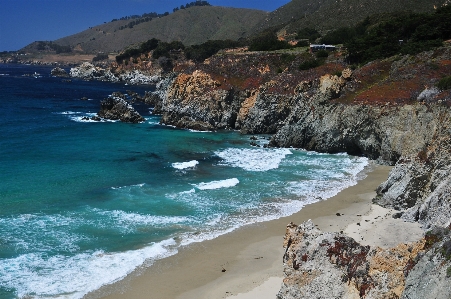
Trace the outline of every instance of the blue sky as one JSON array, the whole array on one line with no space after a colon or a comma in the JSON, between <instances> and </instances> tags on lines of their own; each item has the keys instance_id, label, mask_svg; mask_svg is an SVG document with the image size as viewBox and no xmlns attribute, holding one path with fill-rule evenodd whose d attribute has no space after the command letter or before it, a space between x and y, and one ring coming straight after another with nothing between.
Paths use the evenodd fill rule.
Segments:
<instances>
[{"instance_id":1,"label":"blue sky","mask_svg":"<svg viewBox=\"0 0 451 299\"><path fill-rule=\"evenodd\" d=\"M150 12L163 13L167 11L172 13L172 9L195 0L72 0L0 0L0 51L9 51L18 50L36 40L53 40L82 31L90 27L125 16ZM271 1L259 0L209 0L211 5L258 9L268 11L273 11L291 0L275 0Z\"/></svg>"}]
</instances>

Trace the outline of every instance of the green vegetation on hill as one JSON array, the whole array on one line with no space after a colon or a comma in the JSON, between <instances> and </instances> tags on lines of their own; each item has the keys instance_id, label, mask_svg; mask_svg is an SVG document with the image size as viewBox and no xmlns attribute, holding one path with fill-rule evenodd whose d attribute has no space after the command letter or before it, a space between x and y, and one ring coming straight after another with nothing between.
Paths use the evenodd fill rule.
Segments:
<instances>
[{"instance_id":1,"label":"green vegetation on hill","mask_svg":"<svg viewBox=\"0 0 451 299\"><path fill-rule=\"evenodd\" d=\"M252 39L249 46L249 50L252 51L272 51L282 49L287 49L293 47L285 41L278 40L278 39L275 33L270 30L267 30L258 35Z\"/></svg>"},{"instance_id":2,"label":"green vegetation on hill","mask_svg":"<svg viewBox=\"0 0 451 299\"><path fill-rule=\"evenodd\" d=\"M186 58L199 62L203 61L223 49L236 47L244 45L241 42L229 40L218 40L208 41L199 45L193 45L186 48L181 42L177 41L170 42L170 43L161 41L154 38L143 43L137 48L128 49L116 57L116 60L119 64L132 58L136 58L140 56L145 55L152 51L152 58L157 59L161 57L170 58L173 51L185 50L184 51Z\"/></svg>"},{"instance_id":3,"label":"green vegetation on hill","mask_svg":"<svg viewBox=\"0 0 451 299\"><path fill-rule=\"evenodd\" d=\"M389 57L398 54L416 54L442 45L443 41L451 38L451 5L437 9L434 14L411 14L400 17L396 17L378 24L372 24L369 18L353 27L343 27L330 32L322 38L322 43L327 43L336 44L343 43L348 50L349 54L349 61L352 63L363 63L381 58Z\"/></svg>"},{"instance_id":4,"label":"green vegetation on hill","mask_svg":"<svg viewBox=\"0 0 451 299\"><path fill-rule=\"evenodd\" d=\"M268 28L278 27L282 26L290 34L295 34L302 28L313 28L323 33L329 30L333 30L339 27L352 26L362 21L369 16L381 14L407 12L416 13L434 12L434 7L441 7L447 0L399 0L395 1L391 0L348 0L344 1L328 0L316 1L318 0L293 0L274 11L259 24L258 28L261 30Z\"/></svg>"},{"instance_id":5,"label":"green vegetation on hill","mask_svg":"<svg viewBox=\"0 0 451 299\"><path fill-rule=\"evenodd\" d=\"M50 41L37 41L30 44L24 48L19 51L23 53L32 52L53 52L57 54L66 53L70 53L72 50L70 46L63 46L54 42Z\"/></svg>"},{"instance_id":6,"label":"green vegetation on hill","mask_svg":"<svg viewBox=\"0 0 451 299\"><path fill-rule=\"evenodd\" d=\"M226 40L211 40L206 42L199 45L193 45L185 49L185 54L187 59L190 59L199 62L203 61L208 58L214 55L223 49L236 47L243 46L242 42L238 41Z\"/></svg>"},{"instance_id":7,"label":"green vegetation on hill","mask_svg":"<svg viewBox=\"0 0 451 299\"><path fill-rule=\"evenodd\" d=\"M123 30L127 28L132 28L135 26L145 22L149 22L156 18L161 18L169 15L171 13L167 12L161 14L154 12L150 13L146 13L140 16L138 15L134 15L126 17L123 17L119 19L114 19L110 22L114 22L120 20L128 20L132 19L134 21L131 21L125 25L120 26L118 30ZM180 9L184 9L191 7L198 6L212 6L206 1L194 1L196 2L191 2L180 6ZM175 12L179 10L178 6L172 10Z\"/></svg>"}]
</instances>

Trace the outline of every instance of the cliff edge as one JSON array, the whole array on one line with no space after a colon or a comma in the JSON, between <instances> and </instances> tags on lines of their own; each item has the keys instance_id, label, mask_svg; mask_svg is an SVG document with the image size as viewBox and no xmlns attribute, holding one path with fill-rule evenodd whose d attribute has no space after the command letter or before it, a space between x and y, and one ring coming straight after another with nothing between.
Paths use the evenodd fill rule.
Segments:
<instances>
[{"instance_id":1,"label":"cliff edge","mask_svg":"<svg viewBox=\"0 0 451 299\"><path fill-rule=\"evenodd\" d=\"M326 234L316 231L311 224L291 225L284 260L286 278L278 298L429 298L428 294L434 294L435 298L448 298L451 273L449 249L449 227L451 223L451 139L451 90L440 90L435 87L438 81L451 73L451 47L447 46L413 56L399 56L372 62L355 70L348 69L339 53L331 54L325 64L314 69L304 70L299 66L309 59L308 54L264 53L250 53L243 55L218 54L201 64L180 69L178 74L161 84L154 95L159 99L163 123L198 130L233 129L245 134L272 133L271 147L294 147L330 153L346 152L350 154L366 156L383 164L395 165L387 180L378 188L374 203L397 210L394 216L407 221L418 222L430 233L415 244L401 244L395 248L385 250L366 247L341 234Z\"/></svg>"}]
</instances>

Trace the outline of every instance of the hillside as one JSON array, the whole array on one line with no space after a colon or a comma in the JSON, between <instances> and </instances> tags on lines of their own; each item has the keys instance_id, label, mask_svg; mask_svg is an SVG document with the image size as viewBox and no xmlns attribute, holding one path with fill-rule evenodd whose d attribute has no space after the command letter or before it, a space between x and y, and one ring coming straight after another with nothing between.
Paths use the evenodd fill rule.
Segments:
<instances>
[{"instance_id":1,"label":"hillside","mask_svg":"<svg viewBox=\"0 0 451 299\"><path fill-rule=\"evenodd\" d=\"M323 32L332 29L345 26L353 25L363 20L368 16L399 12L432 12L434 7L438 7L450 1L446 0L401 0L397 1L385 0L344 0L340 1L330 0L292 0L291 2L270 13L266 19L259 24L257 28L264 29L274 27L284 27L287 33L293 33L302 28L311 27Z\"/></svg>"},{"instance_id":2,"label":"hillside","mask_svg":"<svg viewBox=\"0 0 451 299\"><path fill-rule=\"evenodd\" d=\"M247 36L251 33L253 28L267 16L267 12L256 10L209 6L203 6L199 7L191 7L187 9L179 10L169 15L136 25L131 28L127 27L131 20L118 20L93 27L76 34L56 40L55 43L62 46L70 46L76 50L88 53L105 52L119 52L130 45L143 42L152 38L156 38L166 42L175 41L180 41L187 45L197 44L202 43L208 40L237 39Z\"/></svg>"}]
</instances>

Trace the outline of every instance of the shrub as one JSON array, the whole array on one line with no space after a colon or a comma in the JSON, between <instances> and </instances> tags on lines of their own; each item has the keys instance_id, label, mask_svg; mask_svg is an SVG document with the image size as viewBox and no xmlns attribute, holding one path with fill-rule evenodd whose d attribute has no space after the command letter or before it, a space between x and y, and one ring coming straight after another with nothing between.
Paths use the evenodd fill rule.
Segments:
<instances>
[{"instance_id":1,"label":"shrub","mask_svg":"<svg viewBox=\"0 0 451 299\"><path fill-rule=\"evenodd\" d=\"M307 27L299 30L297 34L296 39L308 39L308 41L312 43L321 36L319 32L316 29Z\"/></svg>"},{"instance_id":2,"label":"shrub","mask_svg":"<svg viewBox=\"0 0 451 299\"><path fill-rule=\"evenodd\" d=\"M201 62L217 53L222 49L231 48L242 46L241 42L229 40L211 40L199 45L193 45L185 49L185 54L187 59L190 59L196 61Z\"/></svg>"},{"instance_id":3,"label":"shrub","mask_svg":"<svg viewBox=\"0 0 451 299\"><path fill-rule=\"evenodd\" d=\"M323 60L317 59L309 59L311 60L304 61L304 62L300 64L299 69L302 70L307 70L321 66L324 62Z\"/></svg>"},{"instance_id":4,"label":"shrub","mask_svg":"<svg viewBox=\"0 0 451 299\"><path fill-rule=\"evenodd\" d=\"M451 89L451 76L448 76L443 78L438 82L437 86L440 90L444 90Z\"/></svg>"},{"instance_id":5,"label":"shrub","mask_svg":"<svg viewBox=\"0 0 451 299\"><path fill-rule=\"evenodd\" d=\"M326 50L320 50L316 52L316 57L319 58L327 58L329 54Z\"/></svg>"},{"instance_id":6,"label":"shrub","mask_svg":"<svg viewBox=\"0 0 451 299\"><path fill-rule=\"evenodd\" d=\"M249 48L250 51L272 51L282 49L287 49L291 48L291 44L290 46L286 41L279 41L275 33L270 31L265 31L251 41Z\"/></svg>"}]
</instances>

